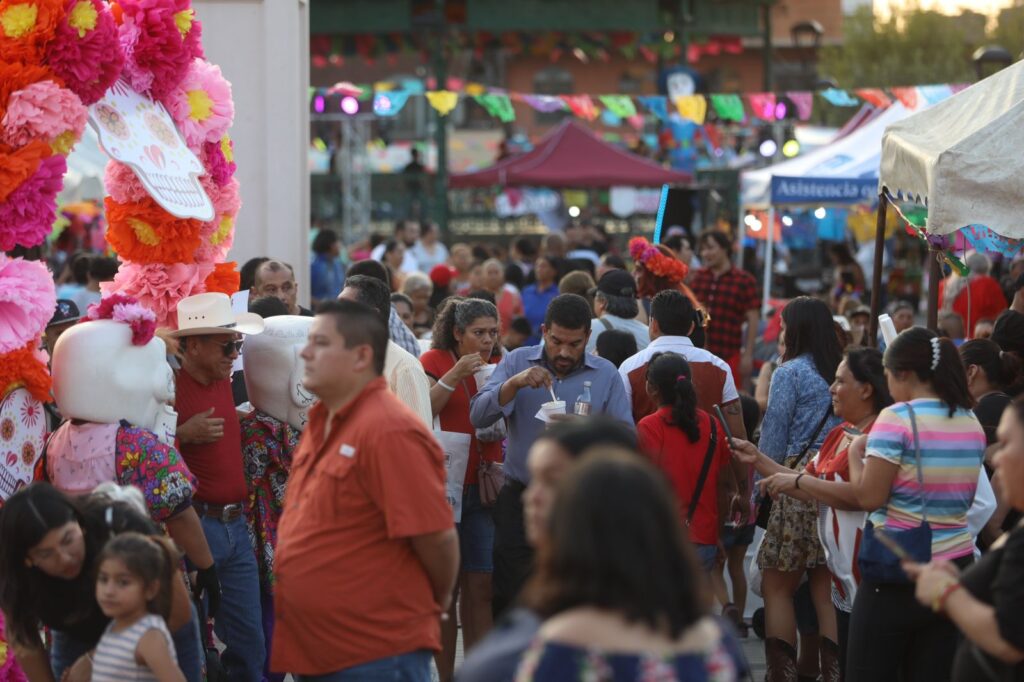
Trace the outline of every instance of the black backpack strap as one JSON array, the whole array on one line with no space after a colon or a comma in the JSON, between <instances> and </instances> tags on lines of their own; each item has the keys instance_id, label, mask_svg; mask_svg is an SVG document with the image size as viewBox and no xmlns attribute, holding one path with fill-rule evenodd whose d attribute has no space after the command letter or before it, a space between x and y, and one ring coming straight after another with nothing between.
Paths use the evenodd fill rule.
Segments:
<instances>
[{"instance_id":1,"label":"black backpack strap","mask_svg":"<svg viewBox=\"0 0 1024 682\"><path fill-rule=\"evenodd\" d=\"M709 415L709 420L711 427L708 448L703 461L701 470L698 477L694 491L689 504L687 515L687 525L693 518L706 482L717 444L717 432L716 419Z\"/></svg>"}]
</instances>

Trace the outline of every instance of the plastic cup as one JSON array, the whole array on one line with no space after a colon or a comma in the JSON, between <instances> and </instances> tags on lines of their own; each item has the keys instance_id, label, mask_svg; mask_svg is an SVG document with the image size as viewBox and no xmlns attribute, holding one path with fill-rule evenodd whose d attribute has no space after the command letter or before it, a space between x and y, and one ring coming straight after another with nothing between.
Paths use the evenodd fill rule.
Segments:
<instances>
[{"instance_id":1,"label":"plastic cup","mask_svg":"<svg viewBox=\"0 0 1024 682\"><path fill-rule=\"evenodd\" d=\"M562 415L566 414L566 402L561 400L557 401L552 401L542 404L541 411L546 418L546 421L552 421L551 418L554 415Z\"/></svg>"},{"instance_id":2,"label":"plastic cup","mask_svg":"<svg viewBox=\"0 0 1024 682\"><path fill-rule=\"evenodd\" d=\"M474 374L475 381L477 386L477 390L482 389L496 369L496 365L490 364L486 364L476 371Z\"/></svg>"}]
</instances>

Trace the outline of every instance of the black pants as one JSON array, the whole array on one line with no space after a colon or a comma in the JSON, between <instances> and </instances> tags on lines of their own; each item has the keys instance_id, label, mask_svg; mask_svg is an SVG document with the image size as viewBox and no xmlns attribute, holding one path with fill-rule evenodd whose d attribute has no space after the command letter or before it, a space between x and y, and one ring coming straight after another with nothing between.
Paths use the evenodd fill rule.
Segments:
<instances>
[{"instance_id":1,"label":"black pants","mask_svg":"<svg viewBox=\"0 0 1024 682\"><path fill-rule=\"evenodd\" d=\"M851 614L836 607L837 632L838 638L840 670L845 678L847 661L847 654L849 639L849 635Z\"/></svg>"},{"instance_id":2,"label":"black pants","mask_svg":"<svg viewBox=\"0 0 1024 682\"><path fill-rule=\"evenodd\" d=\"M865 581L859 586L850 619L845 682L941 682L950 680L952 664L959 637L956 627L946 618L921 605L914 597L914 585L880 584Z\"/></svg>"},{"instance_id":3,"label":"black pants","mask_svg":"<svg viewBox=\"0 0 1024 682\"><path fill-rule=\"evenodd\" d=\"M492 608L495 619L513 606L523 585L532 572L534 551L527 541L525 533L522 497L525 487L523 483L509 479L499 493L493 512L495 529L494 548L494 570L492 580L493 599Z\"/></svg>"}]
</instances>

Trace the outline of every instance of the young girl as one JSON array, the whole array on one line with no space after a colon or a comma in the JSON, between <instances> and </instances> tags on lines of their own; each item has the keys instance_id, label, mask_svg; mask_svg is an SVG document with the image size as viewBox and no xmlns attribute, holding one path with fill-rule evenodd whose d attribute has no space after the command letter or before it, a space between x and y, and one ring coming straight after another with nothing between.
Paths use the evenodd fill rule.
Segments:
<instances>
[{"instance_id":1,"label":"young girl","mask_svg":"<svg viewBox=\"0 0 1024 682\"><path fill-rule=\"evenodd\" d=\"M168 539L127 532L117 536L107 543L98 559L96 598L103 612L111 621L96 648L93 663L92 682L117 682L125 680L141 680L157 682L184 682L185 678L178 666L175 650L165 621L171 610L171 587L178 554Z\"/></svg>"}]
</instances>

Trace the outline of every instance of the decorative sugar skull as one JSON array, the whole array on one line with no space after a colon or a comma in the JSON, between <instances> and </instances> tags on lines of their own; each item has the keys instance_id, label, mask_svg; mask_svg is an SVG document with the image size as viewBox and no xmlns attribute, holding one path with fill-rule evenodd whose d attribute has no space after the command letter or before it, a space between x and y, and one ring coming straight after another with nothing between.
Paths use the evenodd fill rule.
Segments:
<instances>
[{"instance_id":1,"label":"decorative sugar skull","mask_svg":"<svg viewBox=\"0 0 1024 682\"><path fill-rule=\"evenodd\" d=\"M313 318L300 316L284 315L266 319L263 334L246 338L243 354L244 375L250 401L259 410L302 431L306 424L308 410L315 400L314 396L303 388L302 381L305 364L299 355L306 342Z\"/></svg>"},{"instance_id":2,"label":"decorative sugar skull","mask_svg":"<svg viewBox=\"0 0 1024 682\"><path fill-rule=\"evenodd\" d=\"M46 432L46 420L43 405L24 388L17 388L0 398L0 505L13 494L33 480L33 469L42 451Z\"/></svg>"},{"instance_id":3,"label":"decorative sugar skull","mask_svg":"<svg viewBox=\"0 0 1024 682\"><path fill-rule=\"evenodd\" d=\"M64 417L102 423L111 423L124 419L134 426L152 430L164 443L173 444L177 416L170 404L174 396L174 376L166 358L166 344L156 336L143 345L132 345L132 328L127 324L110 320L94 320L75 325L61 336L55 347L52 360L53 392L59 409Z\"/></svg>"}]
</instances>

